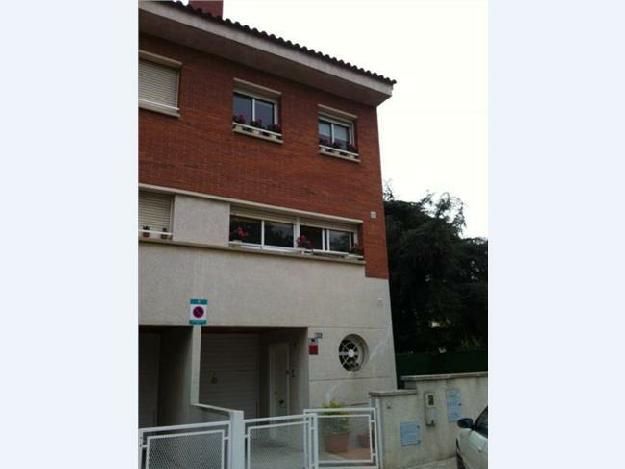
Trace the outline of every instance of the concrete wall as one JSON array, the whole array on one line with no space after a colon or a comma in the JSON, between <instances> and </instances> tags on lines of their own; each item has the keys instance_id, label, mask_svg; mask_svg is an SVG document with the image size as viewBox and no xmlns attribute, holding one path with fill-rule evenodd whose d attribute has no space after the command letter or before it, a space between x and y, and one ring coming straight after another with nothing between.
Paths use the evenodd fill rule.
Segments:
<instances>
[{"instance_id":1,"label":"concrete wall","mask_svg":"<svg viewBox=\"0 0 625 469\"><path fill-rule=\"evenodd\" d=\"M229 231L229 217L230 209L227 203L176 194L174 205L173 226L174 240L178 241L227 246Z\"/></svg>"},{"instance_id":2,"label":"concrete wall","mask_svg":"<svg viewBox=\"0 0 625 469\"><path fill-rule=\"evenodd\" d=\"M487 404L488 383L487 373L465 373L446 375L437 375L402 377L408 390L370 394L379 414L384 469L409 469L427 463L453 457L455 453L455 440L458 430L456 421L449 421L447 406L446 390L454 389L460 391L461 417L475 419ZM420 427L420 444L402 445L400 428L402 423L416 422ZM435 393L435 425L426 425L425 393Z\"/></svg>"}]
</instances>

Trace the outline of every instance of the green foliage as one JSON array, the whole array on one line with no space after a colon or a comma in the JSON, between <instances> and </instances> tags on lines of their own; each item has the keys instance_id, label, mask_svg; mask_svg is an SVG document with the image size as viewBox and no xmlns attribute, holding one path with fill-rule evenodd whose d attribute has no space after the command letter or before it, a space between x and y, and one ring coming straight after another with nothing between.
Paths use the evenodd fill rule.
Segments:
<instances>
[{"instance_id":1,"label":"green foliage","mask_svg":"<svg viewBox=\"0 0 625 469\"><path fill-rule=\"evenodd\" d=\"M417 202L395 200L391 189L387 187L384 192L387 242L390 272L390 287L396 347L396 352L437 352L441 349L449 350L486 350L487 343L488 241L482 238L465 238L461 237L465 222L462 201L447 194L436 197L430 193Z\"/></svg>"},{"instance_id":2,"label":"green foliage","mask_svg":"<svg viewBox=\"0 0 625 469\"><path fill-rule=\"evenodd\" d=\"M319 414L322 416L332 416L332 418L325 418L323 417L319 418L321 429L324 434L337 434L349 432L349 422L347 417L339 417L342 415L347 415L347 413L343 411L336 411ZM321 408L328 409L336 409L344 407L344 404L336 402L335 400L332 400L327 403L323 404Z\"/></svg>"}]
</instances>

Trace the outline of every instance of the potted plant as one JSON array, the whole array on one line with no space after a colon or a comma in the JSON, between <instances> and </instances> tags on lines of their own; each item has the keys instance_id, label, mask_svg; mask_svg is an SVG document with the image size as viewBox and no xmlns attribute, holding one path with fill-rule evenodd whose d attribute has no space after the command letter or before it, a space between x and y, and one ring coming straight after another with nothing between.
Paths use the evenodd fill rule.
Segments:
<instances>
[{"instance_id":1,"label":"potted plant","mask_svg":"<svg viewBox=\"0 0 625 469\"><path fill-rule=\"evenodd\" d=\"M239 226L237 227L231 231L230 236L230 242L240 244L249 236L249 232L246 231L243 227Z\"/></svg>"},{"instance_id":2,"label":"potted plant","mask_svg":"<svg viewBox=\"0 0 625 469\"><path fill-rule=\"evenodd\" d=\"M297 238L296 242L298 248L301 248L301 252L303 253L308 252L306 253L311 253L313 248L312 243L310 240L303 235L302 235Z\"/></svg>"},{"instance_id":3,"label":"potted plant","mask_svg":"<svg viewBox=\"0 0 625 469\"><path fill-rule=\"evenodd\" d=\"M161 239L165 240L168 239L169 239L170 234L169 236L168 229L165 227L163 227L162 230Z\"/></svg>"},{"instance_id":4,"label":"potted plant","mask_svg":"<svg viewBox=\"0 0 625 469\"><path fill-rule=\"evenodd\" d=\"M369 448L371 447L370 442L370 432L366 431L368 432L362 432L358 434L357 435L357 440L360 447L365 448Z\"/></svg>"},{"instance_id":5,"label":"potted plant","mask_svg":"<svg viewBox=\"0 0 625 469\"><path fill-rule=\"evenodd\" d=\"M358 244L356 243L352 245L353 246L349 249L349 253L351 257L356 257L354 258L362 259L364 254L364 249Z\"/></svg>"},{"instance_id":6,"label":"potted plant","mask_svg":"<svg viewBox=\"0 0 625 469\"><path fill-rule=\"evenodd\" d=\"M239 114L237 117L237 115L233 115L233 122L237 123L238 124L246 124L246 120L243 114Z\"/></svg>"},{"instance_id":7,"label":"potted plant","mask_svg":"<svg viewBox=\"0 0 625 469\"><path fill-rule=\"evenodd\" d=\"M325 451L329 453L344 453L348 451L350 432L348 417L341 417L347 413L338 411L336 412L329 412L325 415L331 418L320 418L320 423L322 434L324 435ZM335 409L343 407L343 405L332 400L321 407L328 409Z\"/></svg>"},{"instance_id":8,"label":"potted plant","mask_svg":"<svg viewBox=\"0 0 625 469\"><path fill-rule=\"evenodd\" d=\"M282 133L282 130L280 125L278 124L271 124L266 128L269 130L276 133Z\"/></svg>"},{"instance_id":9,"label":"potted plant","mask_svg":"<svg viewBox=\"0 0 625 469\"><path fill-rule=\"evenodd\" d=\"M150 228L148 225L144 225L142 228L143 232L142 233L143 237L148 238L150 237L150 232L149 234Z\"/></svg>"},{"instance_id":10,"label":"potted plant","mask_svg":"<svg viewBox=\"0 0 625 469\"><path fill-rule=\"evenodd\" d=\"M319 137L319 144L323 146L329 147L330 146L330 142L328 138L321 136L323 137Z\"/></svg>"}]
</instances>

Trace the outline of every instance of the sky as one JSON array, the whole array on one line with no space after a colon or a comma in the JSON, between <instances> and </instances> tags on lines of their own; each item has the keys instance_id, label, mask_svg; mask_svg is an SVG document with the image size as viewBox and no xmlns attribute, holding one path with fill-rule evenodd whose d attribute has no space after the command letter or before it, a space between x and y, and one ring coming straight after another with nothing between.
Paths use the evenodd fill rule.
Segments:
<instances>
[{"instance_id":1,"label":"sky","mask_svg":"<svg viewBox=\"0 0 625 469\"><path fill-rule=\"evenodd\" d=\"M397 80L392 97L378 107L382 178L390 183L396 198L413 201L419 200L428 192L440 193L447 192L464 201L466 222L465 236L488 236L488 180L487 127L488 45L487 0L225 0L224 9L225 17L269 32Z\"/></svg>"}]
</instances>

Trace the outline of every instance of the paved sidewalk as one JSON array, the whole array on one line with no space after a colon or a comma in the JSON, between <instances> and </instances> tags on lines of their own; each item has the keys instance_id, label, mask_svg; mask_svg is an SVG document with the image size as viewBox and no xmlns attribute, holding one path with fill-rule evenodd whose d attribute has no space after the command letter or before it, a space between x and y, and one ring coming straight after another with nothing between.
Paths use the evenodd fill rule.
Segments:
<instances>
[{"instance_id":1,"label":"paved sidewalk","mask_svg":"<svg viewBox=\"0 0 625 469\"><path fill-rule=\"evenodd\" d=\"M456 465L455 458L452 458L447 460L430 463L424 465L418 466L418 469L456 469Z\"/></svg>"}]
</instances>

